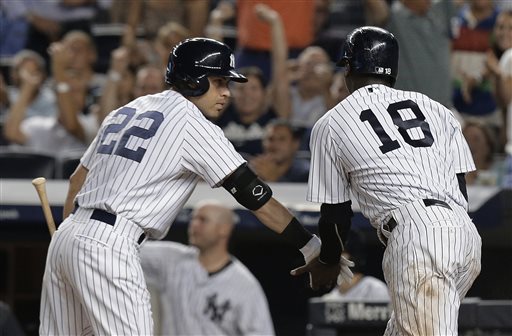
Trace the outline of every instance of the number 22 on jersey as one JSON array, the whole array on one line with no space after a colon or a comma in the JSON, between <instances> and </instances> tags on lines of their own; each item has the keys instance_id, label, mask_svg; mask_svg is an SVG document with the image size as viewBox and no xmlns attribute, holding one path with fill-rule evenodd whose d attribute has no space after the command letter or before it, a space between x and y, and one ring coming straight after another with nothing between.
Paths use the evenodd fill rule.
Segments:
<instances>
[{"instance_id":1,"label":"number 22 on jersey","mask_svg":"<svg viewBox=\"0 0 512 336\"><path fill-rule=\"evenodd\" d=\"M425 117L417 104L411 100L406 100L390 104L387 108L387 110L398 130L405 142L414 147L430 147L434 141L429 124L425 121ZM382 144L379 148L383 154L391 151L400 148L400 144L397 140L393 140L386 132L374 113L370 108L361 112L360 119L362 122L368 121L370 125L379 138ZM407 131L410 129L419 127L423 133L423 137L418 139L412 139ZM404 120L398 111L406 109L410 110L415 116L415 118Z\"/></svg>"},{"instance_id":2,"label":"number 22 on jersey","mask_svg":"<svg viewBox=\"0 0 512 336\"><path fill-rule=\"evenodd\" d=\"M114 117L124 116L121 122L108 125L105 129L101 138L101 144L98 148L97 153L106 154L114 154L140 163L147 149L140 147L135 149L131 149L126 146L131 136L145 140L153 137L164 119L163 114L157 111L147 111L138 115L135 119L138 120L149 119L153 120L148 129L138 126L132 126L127 129L127 125L134 116L136 109L129 107L123 107L114 114ZM106 138L110 133L117 134L119 133L119 136L115 136L109 143L105 143Z\"/></svg>"}]
</instances>

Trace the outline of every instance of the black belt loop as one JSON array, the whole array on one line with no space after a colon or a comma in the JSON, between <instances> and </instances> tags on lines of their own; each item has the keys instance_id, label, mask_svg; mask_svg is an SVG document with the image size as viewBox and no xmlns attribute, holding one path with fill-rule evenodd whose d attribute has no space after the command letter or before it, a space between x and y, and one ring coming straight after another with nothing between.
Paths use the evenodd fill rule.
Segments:
<instances>
[{"instance_id":1,"label":"black belt loop","mask_svg":"<svg viewBox=\"0 0 512 336\"><path fill-rule=\"evenodd\" d=\"M384 227L388 232L392 232L392 230L397 226L397 222L396 221L392 216L389 221L385 224L384 223Z\"/></svg>"}]
</instances>

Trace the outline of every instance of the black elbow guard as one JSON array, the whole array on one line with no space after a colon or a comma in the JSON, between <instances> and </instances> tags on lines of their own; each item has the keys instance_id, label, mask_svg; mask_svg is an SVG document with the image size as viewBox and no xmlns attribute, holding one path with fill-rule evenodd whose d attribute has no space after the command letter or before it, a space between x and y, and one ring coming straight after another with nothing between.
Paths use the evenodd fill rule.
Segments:
<instances>
[{"instance_id":1,"label":"black elbow guard","mask_svg":"<svg viewBox=\"0 0 512 336\"><path fill-rule=\"evenodd\" d=\"M327 264L334 264L338 263L344 248L351 225L351 218L353 215L351 208L351 201L346 201L348 202L337 204L322 204L321 209L321 216L318 224L319 234L322 241L320 256L321 261Z\"/></svg>"},{"instance_id":2,"label":"black elbow guard","mask_svg":"<svg viewBox=\"0 0 512 336\"><path fill-rule=\"evenodd\" d=\"M257 210L263 206L272 196L272 191L268 185L259 179L257 175L245 163L239 167L223 182L222 186L230 193L231 193L238 202L245 207L253 211Z\"/></svg>"}]
</instances>

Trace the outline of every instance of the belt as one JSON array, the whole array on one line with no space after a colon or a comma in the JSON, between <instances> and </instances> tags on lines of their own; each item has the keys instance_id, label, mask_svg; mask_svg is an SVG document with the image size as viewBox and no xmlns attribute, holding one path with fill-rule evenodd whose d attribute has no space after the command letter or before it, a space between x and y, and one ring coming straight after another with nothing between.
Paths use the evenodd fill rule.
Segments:
<instances>
[{"instance_id":1,"label":"belt","mask_svg":"<svg viewBox=\"0 0 512 336\"><path fill-rule=\"evenodd\" d=\"M438 206L446 208L451 210L451 207L445 202L440 200L432 199L424 199L422 200L426 208L427 207L434 206ZM383 225L383 228L390 232L397 226L397 224L396 220L392 217L391 218L387 223ZM387 240L385 236L383 236L386 240Z\"/></svg>"},{"instance_id":2,"label":"belt","mask_svg":"<svg viewBox=\"0 0 512 336\"><path fill-rule=\"evenodd\" d=\"M90 219L97 220L102 222L108 225L114 226L116 222L117 217L116 215L100 209L94 209L90 217ZM146 237L146 236L143 232L138 239L137 242L139 245L143 242ZM75 206L73 213L77 210L78 206Z\"/></svg>"}]
</instances>

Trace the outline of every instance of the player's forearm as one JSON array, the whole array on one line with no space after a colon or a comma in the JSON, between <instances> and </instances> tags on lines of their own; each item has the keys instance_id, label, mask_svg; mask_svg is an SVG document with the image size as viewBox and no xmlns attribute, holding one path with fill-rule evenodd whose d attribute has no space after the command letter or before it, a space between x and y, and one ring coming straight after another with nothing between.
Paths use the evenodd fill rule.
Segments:
<instances>
[{"instance_id":1,"label":"player's forearm","mask_svg":"<svg viewBox=\"0 0 512 336\"><path fill-rule=\"evenodd\" d=\"M321 243L318 237L307 230L289 211L289 210L272 197L263 207L254 212L258 218L269 228L280 234L280 237L298 249L303 254L306 264L319 255Z\"/></svg>"},{"instance_id":2,"label":"player's forearm","mask_svg":"<svg viewBox=\"0 0 512 336\"><path fill-rule=\"evenodd\" d=\"M293 216L288 209L275 199L271 198L268 202L259 209L253 212L257 218L266 226L277 233L282 233L290 222L292 220Z\"/></svg>"}]
</instances>

